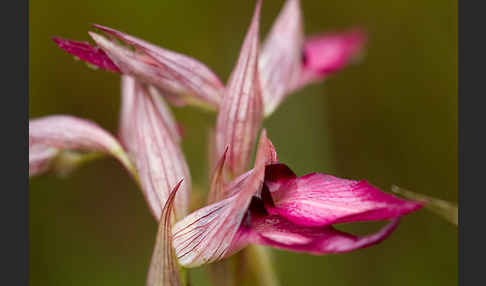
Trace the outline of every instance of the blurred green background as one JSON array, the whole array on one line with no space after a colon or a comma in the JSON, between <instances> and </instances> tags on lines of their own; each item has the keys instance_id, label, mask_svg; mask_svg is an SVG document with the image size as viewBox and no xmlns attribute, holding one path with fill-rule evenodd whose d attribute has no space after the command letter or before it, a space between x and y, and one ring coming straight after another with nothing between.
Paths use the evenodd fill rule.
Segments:
<instances>
[{"instance_id":1,"label":"blurred green background","mask_svg":"<svg viewBox=\"0 0 486 286\"><path fill-rule=\"evenodd\" d=\"M308 87L292 95L264 124L279 153L280 160L289 165L300 175L315 171L355 179L365 179L387 191L392 184L451 201L457 201L457 1L394 0L390 1L318 1L302 0L307 34L357 27L367 29L370 38L362 64L352 66L321 84ZM225 80L232 69L254 8L254 1L219 1L160 0L142 1L88 0L80 1L30 1L30 93L29 110L31 118L52 114L69 114L94 120L111 132L116 133L119 108L119 75L102 71L94 71L56 47L50 38L58 36L87 41L91 22L119 29L170 49L190 55L204 62ZM65 178L45 176L30 180L30 285L144 285L156 231L156 225L147 208L140 192L124 170L110 157L84 166ZM273 250L278 273L283 285L457 285L457 228L441 219L423 210L406 217L393 235L378 246L342 255L313 256ZM193 108L173 109L186 131L184 147L193 177L196 192L204 192L207 186L206 133L216 117ZM284 1L263 0L261 35L265 35ZM193 285L209 285L208 278L202 269L192 272ZM377 226L361 225L353 229L362 232Z\"/></svg>"}]
</instances>

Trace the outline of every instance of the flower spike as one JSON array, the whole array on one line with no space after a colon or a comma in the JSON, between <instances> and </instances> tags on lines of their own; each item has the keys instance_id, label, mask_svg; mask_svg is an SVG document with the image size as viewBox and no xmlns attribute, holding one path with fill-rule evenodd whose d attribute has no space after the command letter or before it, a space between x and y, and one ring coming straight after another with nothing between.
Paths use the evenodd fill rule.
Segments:
<instances>
[{"instance_id":1,"label":"flower spike","mask_svg":"<svg viewBox=\"0 0 486 286\"><path fill-rule=\"evenodd\" d=\"M218 153L218 158L222 155L226 146L229 146L227 162L227 167L231 176L237 176L244 172L250 159L252 148L256 138L263 117L261 91L258 73L258 41L261 0L257 2L252 21L242 46L237 63L231 75L224 94L222 105L218 114L216 129L216 141Z\"/></svg>"},{"instance_id":2,"label":"flower spike","mask_svg":"<svg viewBox=\"0 0 486 286\"><path fill-rule=\"evenodd\" d=\"M154 249L148 274L147 282L146 286L182 286L179 275L178 267L173 247L172 246L172 215L174 208L174 203L176 194L183 180L181 180L172 190L163 208Z\"/></svg>"},{"instance_id":3,"label":"flower spike","mask_svg":"<svg viewBox=\"0 0 486 286\"><path fill-rule=\"evenodd\" d=\"M161 210L167 199L173 186L183 178L186 182L181 188L177 195L175 203L176 218L180 219L187 213L189 194L191 187L189 169L179 145L180 137L175 134L175 123L172 116L160 97L150 91L150 87L136 80L132 85L129 78L125 80L124 88L130 88L122 92L126 97L127 101L133 98L132 111L128 103L121 115L129 115L133 117L121 119L121 133L123 141L127 146L135 160L144 194L153 214L158 220L161 214Z\"/></svg>"},{"instance_id":4,"label":"flower spike","mask_svg":"<svg viewBox=\"0 0 486 286\"><path fill-rule=\"evenodd\" d=\"M55 115L34 119L29 121L29 176L35 176L47 170L54 159L64 151L77 151L98 152L111 154L116 158L133 174L134 172L132 165L123 149L115 138L96 124L90 121L70 116L62 115Z\"/></svg>"},{"instance_id":5,"label":"flower spike","mask_svg":"<svg viewBox=\"0 0 486 286\"><path fill-rule=\"evenodd\" d=\"M296 85L299 79L301 72L301 66L302 50L304 38L302 15L299 0L288 0L282 9L272 27L264 43L260 54L259 63L259 68L265 116L271 114L290 92L290 88Z\"/></svg>"}]
</instances>

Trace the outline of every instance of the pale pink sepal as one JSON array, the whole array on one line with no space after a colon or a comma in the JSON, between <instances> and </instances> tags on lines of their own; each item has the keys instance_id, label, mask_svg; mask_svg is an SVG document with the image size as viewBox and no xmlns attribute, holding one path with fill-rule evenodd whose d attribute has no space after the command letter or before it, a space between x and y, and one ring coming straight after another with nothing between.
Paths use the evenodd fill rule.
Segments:
<instances>
[{"instance_id":1,"label":"pale pink sepal","mask_svg":"<svg viewBox=\"0 0 486 286\"><path fill-rule=\"evenodd\" d=\"M273 172L273 168L280 168L273 165L267 168L266 173L265 184L270 192L273 202L272 206L266 206L270 214L275 214L285 218L295 224L303 226L323 226L338 223L391 219L405 215L420 208L422 204L417 202L402 200L390 194L381 191L363 180L358 181L343 179L329 175L314 173L299 177L278 177L274 175L267 175Z\"/></svg>"},{"instance_id":2,"label":"pale pink sepal","mask_svg":"<svg viewBox=\"0 0 486 286\"><path fill-rule=\"evenodd\" d=\"M174 205L176 194L182 182L182 179L173 189L168 197L162 210L162 214L160 220L155 245L148 274L146 286L182 286L178 267L174 250L172 244L172 223L173 219L172 215L174 211Z\"/></svg>"},{"instance_id":3,"label":"pale pink sepal","mask_svg":"<svg viewBox=\"0 0 486 286\"><path fill-rule=\"evenodd\" d=\"M175 203L176 218L180 219L186 214L189 201L189 194L191 187L190 173L184 156L179 145L179 137L175 134L173 119L160 97L150 91L150 87L136 80L133 87L134 109L130 112L132 116L130 126L134 131L120 133L128 134L134 138L124 138L123 142L130 144L128 148L134 155L142 188L153 215L159 220L162 208L166 201L173 186L183 179L184 183L177 195Z\"/></svg>"},{"instance_id":4,"label":"pale pink sepal","mask_svg":"<svg viewBox=\"0 0 486 286\"><path fill-rule=\"evenodd\" d=\"M237 63L231 75L225 90L222 105L218 114L216 129L216 140L218 155L220 157L228 145L229 148L227 158L227 169L232 176L238 176L247 169L252 150L263 116L263 111L261 93L258 72L258 60L259 24L261 1L258 1L253 17L252 21L242 46Z\"/></svg>"},{"instance_id":5,"label":"pale pink sepal","mask_svg":"<svg viewBox=\"0 0 486 286\"><path fill-rule=\"evenodd\" d=\"M92 152L99 152L111 154L121 162L126 167L131 169L131 164L127 157L125 152L116 139L111 135L93 122L87 120L65 115L55 115L34 119L29 121L29 167L32 162L31 175L35 175L45 170L50 161L58 153L55 151L74 150Z\"/></svg>"},{"instance_id":6,"label":"pale pink sepal","mask_svg":"<svg viewBox=\"0 0 486 286\"><path fill-rule=\"evenodd\" d=\"M366 35L361 30L353 30L348 32L340 33L325 34L311 37L305 40L302 55L303 59L300 79L294 89L299 88L310 83L321 81L330 75L344 68L356 58L361 52L366 41Z\"/></svg>"},{"instance_id":7,"label":"pale pink sepal","mask_svg":"<svg viewBox=\"0 0 486 286\"><path fill-rule=\"evenodd\" d=\"M304 35L301 9L299 0L288 0L280 12L271 29L262 47L258 64L259 64L260 81L262 86L262 94L264 106L264 112L265 116L271 114L290 92L290 88L297 84L301 73L302 52Z\"/></svg>"},{"instance_id":8,"label":"pale pink sepal","mask_svg":"<svg viewBox=\"0 0 486 286\"><path fill-rule=\"evenodd\" d=\"M139 84L135 85L135 78L126 75L122 75L121 80L121 105L120 114L119 135L122 142L130 152L130 148L135 144L129 142L135 138L134 132L137 130L133 125L134 121L135 100L135 96L142 96L146 90L155 97L160 97L160 100L155 100L154 102L168 131L170 132L170 136L178 143L181 139L181 131L170 110L160 94L161 93L157 88L150 86L146 89L141 89Z\"/></svg>"},{"instance_id":9,"label":"pale pink sepal","mask_svg":"<svg viewBox=\"0 0 486 286\"><path fill-rule=\"evenodd\" d=\"M146 83L153 85L173 96L177 96L184 100L191 102L193 100L212 107L217 108L220 102L224 86L216 75L206 66L193 58L164 49L137 38L107 27L95 25L95 27L110 35L115 37L129 45L135 46L136 51L134 52L125 47L118 45L115 42L95 33L90 32L89 34L95 41L108 55L123 73L134 76Z\"/></svg>"},{"instance_id":10,"label":"pale pink sepal","mask_svg":"<svg viewBox=\"0 0 486 286\"><path fill-rule=\"evenodd\" d=\"M269 152L265 149L268 145L264 144L266 137L262 136L259 145L254 169L250 174L233 186L237 188L229 197L200 209L190 214L176 224L173 231L174 239L173 243L179 263L186 267L194 267L219 260L231 254L231 246L246 213L253 196L260 192L263 182L266 164L273 159L268 157ZM220 162L224 163L224 159Z\"/></svg>"},{"instance_id":11,"label":"pale pink sepal","mask_svg":"<svg viewBox=\"0 0 486 286\"><path fill-rule=\"evenodd\" d=\"M102 69L115 72L121 72L118 68L113 62L106 54L103 50L98 47L92 46L86 42L82 42L74 41L67 39L63 39L56 37L52 39L58 46L58 47L75 56L82 60L87 62Z\"/></svg>"}]
</instances>

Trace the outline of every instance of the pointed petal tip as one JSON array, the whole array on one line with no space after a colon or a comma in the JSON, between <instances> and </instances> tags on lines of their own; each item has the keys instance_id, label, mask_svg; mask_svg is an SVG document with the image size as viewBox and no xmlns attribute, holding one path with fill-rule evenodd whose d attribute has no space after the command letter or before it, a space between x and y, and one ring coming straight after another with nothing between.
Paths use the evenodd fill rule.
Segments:
<instances>
[{"instance_id":1,"label":"pointed petal tip","mask_svg":"<svg viewBox=\"0 0 486 286\"><path fill-rule=\"evenodd\" d=\"M86 42L82 42L65 39L58 37L52 37L52 39L57 46L68 53L86 62L102 69L114 72L120 72L120 70L106 54L103 50Z\"/></svg>"},{"instance_id":2,"label":"pointed petal tip","mask_svg":"<svg viewBox=\"0 0 486 286\"><path fill-rule=\"evenodd\" d=\"M233 177L239 176L246 170L250 161L250 157L254 146L263 117L263 105L258 71L259 43L259 20L261 1L258 1L249 27L243 41L238 59L235 66L232 71L225 90L220 110L218 114L216 132L217 155L221 156L224 148L229 144L228 161L228 169Z\"/></svg>"},{"instance_id":3,"label":"pointed petal tip","mask_svg":"<svg viewBox=\"0 0 486 286\"><path fill-rule=\"evenodd\" d=\"M160 221L154 249L147 277L147 286L158 286L162 285L173 286L180 286L182 285L179 274L178 267L172 243L172 215L174 207L175 198L178 190L184 179L181 179L174 187L170 193L164 205Z\"/></svg>"}]
</instances>

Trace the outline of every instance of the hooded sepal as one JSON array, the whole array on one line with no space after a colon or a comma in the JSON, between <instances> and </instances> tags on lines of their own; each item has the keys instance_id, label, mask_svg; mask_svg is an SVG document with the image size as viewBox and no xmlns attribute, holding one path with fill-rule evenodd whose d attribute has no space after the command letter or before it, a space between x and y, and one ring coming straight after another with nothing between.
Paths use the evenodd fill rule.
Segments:
<instances>
[{"instance_id":1,"label":"hooded sepal","mask_svg":"<svg viewBox=\"0 0 486 286\"><path fill-rule=\"evenodd\" d=\"M223 85L217 76L206 66L200 62L187 56L164 49L137 38L113 29L99 25L93 25L97 28L109 35L115 37L125 43L134 47L136 51L134 52L125 47L119 45L114 42L95 33L90 32L90 35L95 41L107 54L120 69L122 72L136 77L143 82L151 84L169 94L168 97L176 96L189 103L205 105L216 109L220 102L223 89Z\"/></svg>"},{"instance_id":2,"label":"hooded sepal","mask_svg":"<svg viewBox=\"0 0 486 286\"><path fill-rule=\"evenodd\" d=\"M229 146L226 166L231 178L240 175L248 167L249 161L254 143L263 118L261 91L258 73L258 38L261 1L258 1L253 17L252 21L242 46L237 63L231 75L225 90L222 105L218 114L216 129L216 139L218 158L222 155L226 147Z\"/></svg>"},{"instance_id":3,"label":"hooded sepal","mask_svg":"<svg viewBox=\"0 0 486 286\"><path fill-rule=\"evenodd\" d=\"M168 109L157 94L151 92L150 87L135 79L133 86L129 84L127 88L132 88L131 95L127 95L127 98L133 97L132 110L124 114L131 114L131 118L121 120L121 133L123 137L123 143L128 144L128 148L135 160L142 188L153 215L159 220L162 208L166 201L173 186L182 179L185 181L177 195L175 203L176 219L182 218L187 212L189 200L189 194L191 187L189 170L186 161L179 144L180 139L175 129L175 123ZM127 126L127 132L122 128Z\"/></svg>"},{"instance_id":4,"label":"hooded sepal","mask_svg":"<svg viewBox=\"0 0 486 286\"><path fill-rule=\"evenodd\" d=\"M303 48L304 36L302 16L299 0L288 0L282 9L272 27L263 45L258 63L259 65L260 81L262 86L262 96L264 104L264 113L266 117L271 114L285 98L289 93L291 88L297 84L301 73L302 49Z\"/></svg>"}]
</instances>

